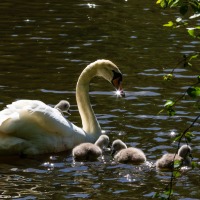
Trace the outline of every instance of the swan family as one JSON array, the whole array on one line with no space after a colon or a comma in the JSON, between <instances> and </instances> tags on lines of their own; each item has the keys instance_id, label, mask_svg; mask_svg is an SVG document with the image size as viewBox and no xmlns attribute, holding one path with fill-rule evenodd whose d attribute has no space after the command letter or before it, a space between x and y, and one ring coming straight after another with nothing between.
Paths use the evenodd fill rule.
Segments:
<instances>
[{"instance_id":1,"label":"swan family","mask_svg":"<svg viewBox=\"0 0 200 200\"><path fill-rule=\"evenodd\" d=\"M112 84L117 91L118 95L123 96L125 95L122 89L122 74L117 66L109 60L102 59L91 63L83 70L78 79L76 87L76 100L82 123L82 127L77 126L63 116L64 111L69 114L70 103L65 100L60 101L54 108L38 100L17 100L6 106L7 107L0 112L0 156L13 155L35 155L49 153L55 153L72 149L72 154L75 160L97 160L101 155L102 157L104 147L108 146L109 139L108 136L102 134L101 128L90 103L89 94L89 85L92 79L98 76L103 78ZM112 154L116 162L123 163L129 163L138 164L146 162L146 157L143 151L134 147L127 147L125 143L118 139L112 143ZM189 156L191 149L188 145L184 145L178 150L178 155L170 154L162 155L164 156L156 161L156 168L160 169L165 168L171 168L173 160L180 160L186 165L190 165L190 160Z\"/></svg>"},{"instance_id":2,"label":"swan family","mask_svg":"<svg viewBox=\"0 0 200 200\"><path fill-rule=\"evenodd\" d=\"M0 112L0 155L33 155L49 153L54 153L69 150L81 143L86 142L90 142L94 143L99 137L102 134L100 125L96 118L89 99L89 85L92 79L96 77L102 77L109 82L120 92L121 96L125 96L122 87L122 74L117 66L109 60L102 59L91 63L83 70L78 79L76 87L76 100L82 123L82 127L77 126L63 116L63 115L57 108L53 108L38 100L18 100L6 106L7 107Z\"/></svg>"}]
</instances>

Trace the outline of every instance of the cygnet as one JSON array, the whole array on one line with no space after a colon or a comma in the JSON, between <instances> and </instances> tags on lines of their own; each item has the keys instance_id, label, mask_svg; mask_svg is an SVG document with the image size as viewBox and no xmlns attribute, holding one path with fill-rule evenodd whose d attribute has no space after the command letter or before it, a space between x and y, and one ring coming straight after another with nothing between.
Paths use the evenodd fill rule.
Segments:
<instances>
[{"instance_id":1,"label":"cygnet","mask_svg":"<svg viewBox=\"0 0 200 200\"><path fill-rule=\"evenodd\" d=\"M114 160L120 163L127 163L136 164L140 164L146 161L146 157L143 151L137 148L131 147L127 148L126 144L119 139L113 141L112 146L112 155L114 155Z\"/></svg>"},{"instance_id":2,"label":"cygnet","mask_svg":"<svg viewBox=\"0 0 200 200\"><path fill-rule=\"evenodd\" d=\"M156 168L159 169L163 170L166 169L173 169L174 160L175 161L182 161L182 164L185 166L189 166L191 163L191 147L188 145L182 145L178 151L178 153L176 154L170 153L164 154L161 158L156 161Z\"/></svg>"},{"instance_id":3,"label":"cygnet","mask_svg":"<svg viewBox=\"0 0 200 200\"><path fill-rule=\"evenodd\" d=\"M75 161L97 161L97 160L102 154L102 152L103 148L107 147L109 143L109 137L106 135L101 135L95 143L96 144L90 143L83 143L75 147L72 151L72 155Z\"/></svg>"},{"instance_id":4,"label":"cygnet","mask_svg":"<svg viewBox=\"0 0 200 200\"><path fill-rule=\"evenodd\" d=\"M54 108L55 108L61 112L63 115L63 113L67 113L67 114L71 115L70 110L70 103L66 100L61 100L59 103L54 106Z\"/></svg>"}]
</instances>

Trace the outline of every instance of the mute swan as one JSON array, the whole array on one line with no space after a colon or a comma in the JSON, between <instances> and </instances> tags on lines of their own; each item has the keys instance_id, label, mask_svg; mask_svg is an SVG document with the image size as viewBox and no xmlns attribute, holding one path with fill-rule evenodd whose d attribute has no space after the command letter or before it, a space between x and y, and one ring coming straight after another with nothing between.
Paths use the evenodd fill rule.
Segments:
<instances>
[{"instance_id":1,"label":"mute swan","mask_svg":"<svg viewBox=\"0 0 200 200\"><path fill-rule=\"evenodd\" d=\"M64 113L64 112L70 115L71 115L70 110L70 103L66 100L61 100L59 103L54 106L54 108L55 108L62 113Z\"/></svg>"},{"instance_id":2,"label":"mute swan","mask_svg":"<svg viewBox=\"0 0 200 200\"><path fill-rule=\"evenodd\" d=\"M159 169L167 170L168 169L173 169L174 160L175 161L182 161L183 163L183 165L188 166L191 164L191 147L188 145L182 145L178 151L178 155L177 153L176 155L171 153L164 154L161 158L156 161L156 168Z\"/></svg>"},{"instance_id":3,"label":"mute swan","mask_svg":"<svg viewBox=\"0 0 200 200\"><path fill-rule=\"evenodd\" d=\"M142 163L146 161L146 157L142 150L141 150L137 148L131 147L127 148L126 144L119 139L115 140L114 140L112 144L112 155L114 155L114 158L117 162L122 163L127 163L138 164Z\"/></svg>"},{"instance_id":4,"label":"mute swan","mask_svg":"<svg viewBox=\"0 0 200 200\"><path fill-rule=\"evenodd\" d=\"M90 143L84 143L80 144L77 146L73 148L72 153L73 157L75 161L96 161L102 154L102 152L103 148L108 146L109 142L109 137L106 135L101 135L95 143L96 144Z\"/></svg>"},{"instance_id":5,"label":"mute swan","mask_svg":"<svg viewBox=\"0 0 200 200\"><path fill-rule=\"evenodd\" d=\"M68 120L64 118L58 110L49 106L38 100L18 100L9 105L5 109L0 112L0 155L34 155L48 153L59 152L71 149L77 145L84 142L95 142L101 134L101 128L94 114L89 98L89 86L91 79L97 76L102 77L108 81L120 92L123 97L124 94L121 86L122 78L122 74L116 65L110 61L102 59L103 60L98 60L90 64L84 69L79 77L76 87L76 97L78 108L82 122L82 128L78 127Z\"/></svg>"}]
</instances>

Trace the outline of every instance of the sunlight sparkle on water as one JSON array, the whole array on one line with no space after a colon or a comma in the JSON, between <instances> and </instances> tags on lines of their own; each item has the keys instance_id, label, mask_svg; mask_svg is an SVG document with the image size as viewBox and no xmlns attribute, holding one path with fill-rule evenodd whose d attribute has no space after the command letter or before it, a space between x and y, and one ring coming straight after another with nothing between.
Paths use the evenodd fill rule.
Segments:
<instances>
[{"instance_id":1,"label":"sunlight sparkle on water","mask_svg":"<svg viewBox=\"0 0 200 200\"><path fill-rule=\"evenodd\" d=\"M170 134L171 137L177 136L176 135L175 131L171 131Z\"/></svg>"},{"instance_id":2,"label":"sunlight sparkle on water","mask_svg":"<svg viewBox=\"0 0 200 200\"><path fill-rule=\"evenodd\" d=\"M115 93L116 96L121 96L121 91L120 90L116 90Z\"/></svg>"},{"instance_id":3,"label":"sunlight sparkle on water","mask_svg":"<svg viewBox=\"0 0 200 200\"><path fill-rule=\"evenodd\" d=\"M96 4L93 4L89 3L87 4L89 8L95 8L96 6Z\"/></svg>"}]
</instances>

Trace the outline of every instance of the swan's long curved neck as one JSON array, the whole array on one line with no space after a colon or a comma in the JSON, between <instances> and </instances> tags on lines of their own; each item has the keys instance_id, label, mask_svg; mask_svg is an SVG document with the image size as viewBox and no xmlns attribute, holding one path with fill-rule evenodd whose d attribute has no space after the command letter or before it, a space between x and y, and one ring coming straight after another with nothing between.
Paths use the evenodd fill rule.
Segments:
<instances>
[{"instance_id":1,"label":"swan's long curved neck","mask_svg":"<svg viewBox=\"0 0 200 200\"><path fill-rule=\"evenodd\" d=\"M76 98L79 112L81 117L83 129L86 133L92 135L96 136L101 134L101 128L95 116L94 112L90 103L89 94L89 85L92 78L97 75L95 69L92 65L90 65L86 67L81 74L78 80L76 88Z\"/></svg>"}]
</instances>

